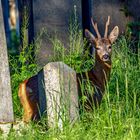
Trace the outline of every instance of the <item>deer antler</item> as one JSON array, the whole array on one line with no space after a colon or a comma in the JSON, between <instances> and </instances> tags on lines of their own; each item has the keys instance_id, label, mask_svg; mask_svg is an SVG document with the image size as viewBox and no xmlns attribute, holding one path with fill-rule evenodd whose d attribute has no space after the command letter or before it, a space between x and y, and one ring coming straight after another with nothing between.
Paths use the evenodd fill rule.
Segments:
<instances>
[{"instance_id":1,"label":"deer antler","mask_svg":"<svg viewBox=\"0 0 140 140\"><path fill-rule=\"evenodd\" d=\"M91 20L92 25L94 28L98 38L100 39L101 37L100 32L99 34L97 23L94 23L92 17Z\"/></svg>"},{"instance_id":2,"label":"deer antler","mask_svg":"<svg viewBox=\"0 0 140 140\"><path fill-rule=\"evenodd\" d=\"M104 38L107 38L108 32L108 27L110 23L110 16L108 16L108 19L106 23L105 30Z\"/></svg>"}]
</instances>

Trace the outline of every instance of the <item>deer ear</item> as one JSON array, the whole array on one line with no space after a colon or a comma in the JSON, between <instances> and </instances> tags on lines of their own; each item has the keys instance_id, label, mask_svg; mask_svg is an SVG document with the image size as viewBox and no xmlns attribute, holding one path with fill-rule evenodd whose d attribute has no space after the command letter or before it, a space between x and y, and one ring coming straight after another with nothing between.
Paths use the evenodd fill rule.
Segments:
<instances>
[{"instance_id":1,"label":"deer ear","mask_svg":"<svg viewBox=\"0 0 140 140\"><path fill-rule=\"evenodd\" d=\"M113 30L111 32L109 36L109 39L111 43L115 42L118 37L119 33L119 27L117 26L115 26Z\"/></svg>"},{"instance_id":2,"label":"deer ear","mask_svg":"<svg viewBox=\"0 0 140 140\"><path fill-rule=\"evenodd\" d=\"M95 36L87 29L85 29L85 37L92 43L94 43L96 40Z\"/></svg>"}]
</instances>

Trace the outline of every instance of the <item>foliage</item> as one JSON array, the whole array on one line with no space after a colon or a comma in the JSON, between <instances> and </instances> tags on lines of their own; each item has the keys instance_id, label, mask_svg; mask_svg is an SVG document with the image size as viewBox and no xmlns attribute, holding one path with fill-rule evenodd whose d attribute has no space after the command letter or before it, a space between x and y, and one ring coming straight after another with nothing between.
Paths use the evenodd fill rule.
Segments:
<instances>
[{"instance_id":1,"label":"foliage","mask_svg":"<svg viewBox=\"0 0 140 140\"><path fill-rule=\"evenodd\" d=\"M129 22L127 25L127 34L130 38L132 35L135 36L135 38L140 38L140 22Z\"/></svg>"},{"instance_id":2,"label":"foliage","mask_svg":"<svg viewBox=\"0 0 140 140\"><path fill-rule=\"evenodd\" d=\"M88 140L95 139L102 140L106 139L110 140L131 139L139 139L140 135L139 130L140 122L139 124L140 110L139 90L140 88L140 55L136 66L132 62L135 61L135 57L132 55L130 55L129 48L127 47L127 43L125 37L121 37L118 41L113 47L113 67L110 81L108 84L105 96L101 105L98 109L91 112L86 112L80 116L82 118L73 125L68 124L70 123L65 123L63 130L55 129L51 129L47 130L46 125L46 121L42 120L37 123L31 123L26 127L22 130L20 135L16 134L14 130L10 133L9 138L10 139L51 139L59 140L57 139L69 140L67 139L73 140L77 139L81 140L81 139L85 140L90 139Z\"/></svg>"},{"instance_id":3,"label":"foliage","mask_svg":"<svg viewBox=\"0 0 140 140\"><path fill-rule=\"evenodd\" d=\"M37 123L31 122L24 128L20 129L20 133L14 130L10 132L8 139L16 139L20 140L25 139L41 139L60 140L58 139L67 140L91 140L93 139L102 140L139 139L140 135L139 126L140 128L140 99L139 95L140 83L140 50L138 50L138 59L136 60L135 54L132 53L128 46L131 42L123 36L118 39L118 40L113 46L113 59L112 57L113 65L110 80L106 88L106 92L101 105L100 108L94 110L90 112L83 112L80 117L80 120L77 120L73 125L68 122L64 122L63 131L57 128L47 129L46 120L47 119L43 118ZM89 55L85 48L87 47L86 40L82 41L82 32L76 27L71 26L70 29L69 46L69 50L67 51L62 43L55 37L50 39L54 47L54 55L50 59L50 61L62 61L67 64L78 72L89 70L94 63L93 57ZM19 104L17 95L19 83L25 79L30 77L37 73L39 69L33 56L32 57L33 45L27 45L27 39L26 40L23 35L23 46L19 55L14 56L10 56L10 65L11 69L12 85L14 105L14 111L17 117L21 117L21 108ZM25 30L27 26L23 26L23 33ZM27 61L30 60L30 62Z\"/></svg>"},{"instance_id":4,"label":"foliage","mask_svg":"<svg viewBox=\"0 0 140 140\"><path fill-rule=\"evenodd\" d=\"M108 83L105 96L100 107L92 112L85 112L81 115L80 120L75 123L76 124L71 125L67 122L64 126L62 131L57 128L47 130L46 124L46 120L43 119L36 123L31 122L27 127L23 128L20 135L16 134L17 132L13 130L9 135L9 139L65 139L63 140L72 139L81 139L85 140L90 139L102 139L102 140L106 139L110 140L131 139L139 139L140 135L139 130L140 122L139 124L140 110L140 99L139 95L140 83L140 56L138 53L138 59L137 64L134 65L135 58L133 53L131 55L131 51L128 47L128 44L126 39L123 35L114 46L113 44L113 65L110 82ZM36 72L36 66L30 67L25 65L22 69L22 64L27 64L23 57L23 53L19 60L17 60L20 67L15 69L14 69L12 78L13 84L20 82L20 80L26 78ZM78 54L83 55L81 48L77 51L77 44L75 47L76 51L71 51L71 53L66 54L62 51L58 51L60 57L56 56L52 59L56 61L57 59L65 62L74 68L79 72L79 63L77 63L77 59ZM57 48L62 43L58 42L56 44L56 39L54 39L55 45L57 44ZM81 65L83 60L81 59L80 63ZM13 89L14 93L17 89ZM13 64L11 68L15 67ZM17 72L19 68L20 73ZM81 44L84 42L78 42ZM60 53L64 54L60 56ZM59 49L62 50L61 46ZM19 114L19 110L17 108L18 112ZM24 57L28 58L29 56ZM86 66L89 68L87 64Z\"/></svg>"},{"instance_id":5,"label":"foliage","mask_svg":"<svg viewBox=\"0 0 140 140\"><path fill-rule=\"evenodd\" d=\"M10 38L10 43L8 45L8 53L14 55L14 54L18 54L18 49L20 42L20 40L15 29L13 29L12 31L11 29Z\"/></svg>"}]
</instances>

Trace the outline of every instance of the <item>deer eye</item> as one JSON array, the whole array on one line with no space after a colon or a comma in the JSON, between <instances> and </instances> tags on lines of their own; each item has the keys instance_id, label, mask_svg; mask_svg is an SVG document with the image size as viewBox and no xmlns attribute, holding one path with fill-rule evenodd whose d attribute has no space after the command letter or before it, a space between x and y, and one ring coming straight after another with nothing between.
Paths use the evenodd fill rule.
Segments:
<instances>
[{"instance_id":1,"label":"deer eye","mask_svg":"<svg viewBox=\"0 0 140 140\"><path fill-rule=\"evenodd\" d=\"M108 49L111 49L113 47L109 46Z\"/></svg>"}]
</instances>

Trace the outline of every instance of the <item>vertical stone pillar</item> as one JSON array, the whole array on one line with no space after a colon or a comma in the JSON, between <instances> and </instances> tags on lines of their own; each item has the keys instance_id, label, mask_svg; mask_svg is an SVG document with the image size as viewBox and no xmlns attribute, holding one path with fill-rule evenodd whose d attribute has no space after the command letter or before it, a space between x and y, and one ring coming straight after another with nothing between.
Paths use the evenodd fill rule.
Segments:
<instances>
[{"instance_id":1,"label":"vertical stone pillar","mask_svg":"<svg viewBox=\"0 0 140 140\"><path fill-rule=\"evenodd\" d=\"M8 60L7 52L7 48L5 35L4 24L2 10L2 5L0 0L0 123L4 123L13 122L14 120L13 110L12 97L11 91L10 76Z\"/></svg>"},{"instance_id":2,"label":"vertical stone pillar","mask_svg":"<svg viewBox=\"0 0 140 140\"><path fill-rule=\"evenodd\" d=\"M43 111L47 113L48 122L48 126L53 127L57 125L60 129L63 125L63 120L67 120L67 119L71 122L72 122L77 119L79 115L78 102L78 93L77 88L76 75L75 71L63 63L61 62L54 62L47 64L43 69L38 76L43 78L38 78L39 80L38 85L39 83L39 87L43 87L39 89L39 93L40 107L42 113ZM44 90L44 92L41 91Z\"/></svg>"}]
</instances>

